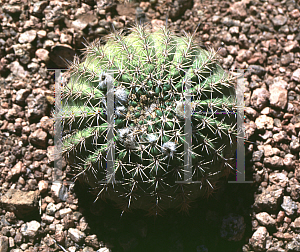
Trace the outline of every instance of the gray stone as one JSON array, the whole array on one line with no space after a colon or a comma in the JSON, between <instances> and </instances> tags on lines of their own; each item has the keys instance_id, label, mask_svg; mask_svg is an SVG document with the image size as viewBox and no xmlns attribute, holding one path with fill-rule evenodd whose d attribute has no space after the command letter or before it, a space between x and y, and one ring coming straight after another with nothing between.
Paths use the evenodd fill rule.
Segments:
<instances>
[{"instance_id":1,"label":"gray stone","mask_svg":"<svg viewBox=\"0 0 300 252\"><path fill-rule=\"evenodd\" d=\"M251 58L251 54L252 54L250 50L242 49L240 49L236 58L237 61L241 62L249 60ZM228 42L232 40L232 38L230 37L226 40L228 40Z\"/></svg>"},{"instance_id":2,"label":"gray stone","mask_svg":"<svg viewBox=\"0 0 300 252\"><path fill-rule=\"evenodd\" d=\"M254 151L252 155L252 161L255 162L260 162L262 159L264 152L261 150L257 150L259 151Z\"/></svg>"},{"instance_id":3,"label":"gray stone","mask_svg":"<svg viewBox=\"0 0 300 252\"><path fill-rule=\"evenodd\" d=\"M293 240L286 245L286 249L290 252L291 251L300 251L300 235L298 234L297 234L291 239Z\"/></svg>"},{"instance_id":4,"label":"gray stone","mask_svg":"<svg viewBox=\"0 0 300 252\"><path fill-rule=\"evenodd\" d=\"M290 195L293 201L298 202L300 197L300 185L298 179L297 181L298 175L298 171L295 172L295 177L291 178L289 181L289 185L288 189L290 189Z\"/></svg>"},{"instance_id":5,"label":"gray stone","mask_svg":"<svg viewBox=\"0 0 300 252\"><path fill-rule=\"evenodd\" d=\"M256 128L256 124L252 121L249 122L251 123L246 123L244 124L245 128L245 135L246 139L250 139L248 138L251 137L255 132Z\"/></svg>"},{"instance_id":6,"label":"gray stone","mask_svg":"<svg viewBox=\"0 0 300 252\"><path fill-rule=\"evenodd\" d=\"M275 27L277 27L285 25L287 21L287 17L282 15L277 15L273 18L272 19L272 23L273 23Z\"/></svg>"},{"instance_id":7,"label":"gray stone","mask_svg":"<svg viewBox=\"0 0 300 252\"><path fill-rule=\"evenodd\" d=\"M231 18L227 16L225 16L222 20L221 22L223 22L221 23L229 27L234 26L240 26L241 24L242 23L238 20L234 20Z\"/></svg>"},{"instance_id":8,"label":"gray stone","mask_svg":"<svg viewBox=\"0 0 300 252\"><path fill-rule=\"evenodd\" d=\"M76 20L72 22L72 27L74 27L76 29L83 30L88 25L90 25L92 27L98 24L98 18L95 16L90 14L84 13L85 14L78 15Z\"/></svg>"},{"instance_id":9,"label":"gray stone","mask_svg":"<svg viewBox=\"0 0 300 252\"><path fill-rule=\"evenodd\" d=\"M266 72L265 68L259 65L249 65L249 70L250 72L259 76L263 76Z\"/></svg>"},{"instance_id":10,"label":"gray stone","mask_svg":"<svg viewBox=\"0 0 300 252\"><path fill-rule=\"evenodd\" d=\"M105 247L103 248L101 248L96 251L98 252L111 252L111 250L109 248Z\"/></svg>"},{"instance_id":11,"label":"gray stone","mask_svg":"<svg viewBox=\"0 0 300 252\"><path fill-rule=\"evenodd\" d=\"M290 227L295 231L295 232L300 233L300 217L297 218L292 222Z\"/></svg>"},{"instance_id":12,"label":"gray stone","mask_svg":"<svg viewBox=\"0 0 300 252\"><path fill-rule=\"evenodd\" d=\"M264 134L263 135L261 134L258 135L263 139L266 140L273 137L273 135L272 131L266 130Z\"/></svg>"},{"instance_id":13,"label":"gray stone","mask_svg":"<svg viewBox=\"0 0 300 252\"><path fill-rule=\"evenodd\" d=\"M16 96L16 103L20 105L22 105L23 104L30 93L30 89L21 89L17 91Z\"/></svg>"},{"instance_id":14,"label":"gray stone","mask_svg":"<svg viewBox=\"0 0 300 252\"><path fill-rule=\"evenodd\" d=\"M55 183L53 183L51 187L51 192L52 196L56 201L60 201L61 200L65 202L68 196L68 191L67 187L63 184L59 182Z\"/></svg>"},{"instance_id":15,"label":"gray stone","mask_svg":"<svg viewBox=\"0 0 300 252\"><path fill-rule=\"evenodd\" d=\"M292 140L290 144L290 147L292 151L300 151L300 145L299 138L298 138L294 136L292 136Z\"/></svg>"},{"instance_id":16,"label":"gray stone","mask_svg":"<svg viewBox=\"0 0 300 252\"><path fill-rule=\"evenodd\" d=\"M263 88L258 88L254 90L251 97L251 104L254 108L255 109L262 110L267 104L270 97L270 95L269 91Z\"/></svg>"},{"instance_id":17,"label":"gray stone","mask_svg":"<svg viewBox=\"0 0 300 252\"><path fill-rule=\"evenodd\" d=\"M41 94L39 94L36 96L35 96L32 94L30 94L27 98L26 100L28 105L28 111L26 115L30 122L34 122L37 121L42 118L46 114L48 107L47 100L45 96Z\"/></svg>"},{"instance_id":18,"label":"gray stone","mask_svg":"<svg viewBox=\"0 0 300 252\"><path fill-rule=\"evenodd\" d=\"M81 251L84 252L94 252L94 249L91 247L88 246L84 247L85 248Z\"/></svg>"},{"instance_id":19,"label":"gray stone","mask_svg":"<svg viewBox=\"0 0 300 252\"><path fill-rule=\"evenodd\" d=\"M48 182L44 180L40 180L38 183L39 192L42 194L46 193L48 189Z\"/></svg>"},{"instance_id":20,"label":"gray stone","mask_svg":"<svg viewBox=\"0 0 300 252\"><path fill-rule=\"evenodd\" d=\"M39 229L40 229L41 225L40 223L34 220L23 224L22 225L20 231L23 235L31 238L35 238L38 233Z\"/></svg>"},{"instance_id":21,"label":"gray stone","mask_svg":"<svg viewBox=\"0 0 300 252\"><path fill-rule=\"evenodd\" d=\"M278 208L280 201L283 195L283 190L280 186L276 185L271 185L273 186L269 186L265 189L264 189L262 193L256 196L255 201L253 206L255 209L256 210L260 212L264 210L267 211L275 212Z\"/></svg>"},{"instance_id":22,"label":"gray stone","mask_svg":"<svg viewBox=\"0 0 300 252\"><path fill-rule=\"evenodd\" d=\"M238 34L239 34L239 27L237 26L233 26L231 27L230 27L229 31L230 33L235 35Z\"/></svg>"},{"instance_id":23,"label":"gray stone","mask_svg":"<svg viewBox=\"0 0 300 252\"><path fill-rule=\"evenodd\" d=\"M273 168L277 168L282 167L284 166L283 162L283 158L282 158L278 156L274 156L272 157L266 157L264 160L264 164L269 167Z\"/></svg>"},{"instance_id":24,"label":"gray stone","mask_svg":"<svg viewBox=\"0 0 300 252\"><path fill-rule=\"evenodd\" d=\"M20 161L10 169L7 175L6 179L9 181L12 179L14 179L18 177L23 173L23 174L26 173L26 168L24 164L23 165L22 161Z\"/></svg>"},{"instance_id":25,"label":"gray stone","mask_svg":"<svg viewBox=\"0 0 300 252\"><path fill-rule=\"evenodd\" d=\"M28 71L25 71L23 66L21 65L20 64L18 61L13 61L15 62L10 63L7 67L14 75L22 78L26 78L28 75Z\"/></svg>"},{"instance_id":26,"label":"gray stone","mask_svg":"<svg viewBox=\"0 0 300 252\"><path fill-rule=\"evenodd\" d=\"M251 238L249 239L249 243L253 248L256 251L265 251L266 245L266 239L269 235L268 231L267 231L266 227L259 227L253 234Z\"/></svg>"},{"instance_id":27,"label":"gray stone","mask_svg":"<svg viewBox=\"0 0 300 252\"><path fill-rule=\"evenodd\" d=\"M296 82L300 82L300 68L298 68L298 69L294 71L292 76L292 80L295 80Z\"/></svg>"},{"instance_id":28,"label":"gray stone","mask_svg":"<svg viewBox=\"0 0 300 252\"><path fill-rule=\"evenodd\" d=\"M46 158L46 150L36 149L38 150L36 150L32 153L33 161L41 161L45 156Z\"/></svg>"},{"instance_id":29,"label":"gray stone","mask_svg":"<svg viewBox=\"0 0 300 252\"><path fill-rule=\"evenodd\" d=\"M34 2L33 11L32 9L33 14L41 14L46 7L48 3L47 1L40 1L35 3Z\"/></svg>"},{"instance_id":30,"label":"gray stone","mask_svg":"<svg viewBox=\"0 0 300 252\"><path fill-rule=\"evenodd\" d=\"M269 180L271 184L274 184L279 185L283 188L285 188L286 187L289 180L288 179L287 175L288 175L286 171L281 172L275 171L276 172L272 172L269 176Z\"/></svg>"},{"instance_id":31,"label":"gray stone","mask_svg":"<svg viewBox=\"0 0 300 252\"><path fill-rule=\"evenodd\" d=\"M170 18L173 19L177 19L181 17L181 15L183 15L187 9L190 9L193 5L193 1L191 0L173 0L172 3L172 7L170 9Z\"/></svg>"},{"instance_id":32,"label":"gray stone","mask_svg":"<svg viewBox=\"0 0 300 252\"><path fill-rule=\"evenodd\" d=\"M13 106L10 110L9 108L5 116L5 119L11 122L12 121L18 117L23 117L24 115L24 113L22 113L22 109L19 105L15 104L13 104Z\"/></svg>"},{"instance_id":33,"label":"gray stone","mask_svg":"<svg viewBox=\"0 0 300 252\"><path fill-rule=\"evenodd\" d=\"M212 22L215 23L219 23L220 19L221 21L222 16L216 15L215 14L212 18Z\"/></svg>"},{"instance_id":34,"label":"gray stone","mask_svg":"<svg viewBox=\"0 0 300 252\"><path fill-rule=\"evenodd\" d=\"M282 55L280 61L282 65L286 66L290 64L290 63L294 61L294 55L293 53L290 53Z\"/></svg>"},{"instance_id":35,"label":"gray stone","mask_svg":"<svg viewBox=\"0 0 300 252\"><path fill-rule=\"evenodd\" d=\"M297 211L298 207L296 202L292 200L290 196L284 196L283 199L283 204L282 202L281 206L285 212L287 216L291 216L292 215Z\"/></svg>"},{"instance_id":36,"label":"gray stone","mask_svg":"<svg viewBox=\"0 0 300 252\"><path fill-rule=\"evenodd\" d=\"M286 154L288 155L285 155L283 162L286 167L287 168L293 169L292 168L294 167L295 163L295 156L291 154ZM300 146L299 147L300 149Z\"/></svg>"},{"instance_id":37,"label":"gray stone","mask_svg":"<svg viewBox=\"0 0 300 252\"><path fill-rule=\"evenodd\" d=\"M270 105L271 105L282 110L285 109L287 102L287 94L288 94L286 86L285 87L279 82L275 82L274 84L269 86L270 98ZM286 82L282 80L284 82L287 84Z\"/></svg>"},{"instance_id":38,"label":"gray stone","mask_svg":"<svg viewBox=\"0 0 300 252\"><path fill-rule=\"evenodd\" d=\"M50 216L54 215L57 209L55 204L51 202L47 205L46 210L46 214L48 215L52 215Z\"/></svg>"},{"instance_id":39,"label":"gray stone","mask_svg":"<svg viewBox=\"0 0 300 252\"><path fill-rule=\"evenodd\" d=\"M37 129L37 130L30 134L29 139L30 143L34 146L41 148L46 148L47 146L47 133L41 129Z\"/></svg>"},{"instance_id":40,"label":"gray stone","mask_svg":"<svg viewBox=\"0 0 300 252\"><path fill-rule=\"evenodd\" d=\"M48 224L50 224L54 221L55 217L48 215L47 215L44 213L41 218L41 220Z\"/></svg>"},{"instance_id":41,"label":"gray stone","mask_svg":"<svg viewBox=\"0 0 300 252\"><path fill-rule=\"evenodd\" d=\"M278 143L278 142L282 142L283 141L288 140L288 136L286 132L287 131L280 131L280 132L273 135L273 137L274 141Z\"/></svg>"},{"instance_id":42,"label":"gray stone","mask_svg":"<svg viewBox=\"0 0 300 252\"><path fill-rule=\"evenodd\" d=\"M68 234L73 241L77 243L81 242L86 236L85 233L75 228L71 228L68 230Z\"/></svg>"},{"instance_id":43,"label":"gray stone","mask_svg":"<svg viewBox=\"0 0 300 252\"><path fill-rule=\"evenodd\" d=\"M8 4L4 4L3 7L2 6L4 12L11 14L16 14L21 13L22 9L20 8L23 6L19 5L14 5Z\"/></svg>"},{"instance_id":44,"label":"gray stone","mask_svg":"<svg viewBox=\"0 0 300 252\"><path fill-rule=\"evenodd\" d=\"M258 130L272 129L273 127L273 118L271 117L269 117L265 115L262 115L258 117L255 121L256 126Z\"/></svg>"},{"instance_id":45,"label":"gray stone","mask_svg":"<svg viewBox=\"0 0 300 252\"><path fill-rule=\"evenodd\" d=\"M65 208L60 210L59 209L59 214L60 218L64 218L68 213L69 215L72 214L72 210L69 208Z\"/></svg>"},{"instance_id":46,"label":"gray stone","mask_svg":"<svg viewBox=\"0 0 300 252\"><path fill-rule=\"evenodd\" d=\"M1 197L0 202L3 206L3 207L9 211L14 212L17 216L22 217L27 216L38 210L38 191L29 191L27 192L16 189L10 189Z\"/></svg>"},{"instance_id":47,"label":"gray stone","mask_svg":"<svg viewBox=\"0 0 300 252\"><path fill-rule=\"evenodd\" d=\"M8 237L4 236L0 236L0 252L6 252L10 250L8 250L9 248L9 241Z\"/></svg>"},{"instance_id":48,"label":"gray stone","mask_svg":"<svg viewBox=\"0 0 300 252\"><path fill-rule=\"evenodd\" d=\"M65 19L65 13L62 7L58 5L57 5L54 7L53 7L49 5L45 8L44 12L45 14L46 24L53 23L53 24L63 20Z\"/></svg>"},{"instance_id":49,"label":"gray stone","mask_svg":"<svg viewBox=\"0 0 300 252\"><path fill-rule=\"evenodd\" d=\"M246 115L251 119L253 119L257 117L258 116L258 112L254 109L250 107L245 107L244 110Z\"/></svg>"},{"instance_id":50,"label":"gray stone","mask_svg":"<svg viewBox=\"0 0 300 252\"><path fill-rule=\"evenodd\" d=\"M255 217L261 225L268 227L272 226L274 227L276 223L276 220L271 217L267 212L263 212L256 214L256 216Z\"/></svg>"},{"instance_id":51,"label":"gray stone","mask_svg":"<svg viewBox=\"0 0 300 252\"><path fill-rule=\"evenodd\" d=\"M96 249L98 249L100 246L100 244L96 235L95 234L93 235L88 235L85 239L85 243L90 246Z\"/></svg>"},{"instance_id":52,"label":"gray stone","mask_svg":"<svg viewBox=\"0 0 300 252\"><path fill-rule=\"evenodd\" d=\"M231 12L232 16L237 18L238 19L243 19L247 17L246 5L244 1L234 2L230 7L229 10Z\"/></svg>"},{"instance_id":53,"label":"gray stone","mask_svg":"<svg viewBox=\"0 0 300 252\"><path fill-rule=\"evenodd\" d=\"M30 30L26 31L24 33L20 34L19 41L18 39L19 43L30 43L34 41L36 37L37 33L37 31L35 30Z\"/></svg>"},{"instance_id":54,"label":"gray stone","mask_svg":"<svg viewBox=\"0 0 300 252\"><path fill-rule=\"evenodd\" d=\"M299 46L298 42L296 40L294 41L287 41L285 44L284 50L287 52L293 51L295 49ZM289 33L289 29L287 25L287 30Z\"/></svg>"},{"instance_id":55,"label":"gray stone","mask_svg":"<svg viewBox=\"0 0 300 252\"><path fill-rule=\"evenodd\" d=\"M48 62L50 58L49 55L49 51L45 49L41 48L40 48L36 50L35 54L37 58L45 62Z\"/></svg>"}]
</instances>

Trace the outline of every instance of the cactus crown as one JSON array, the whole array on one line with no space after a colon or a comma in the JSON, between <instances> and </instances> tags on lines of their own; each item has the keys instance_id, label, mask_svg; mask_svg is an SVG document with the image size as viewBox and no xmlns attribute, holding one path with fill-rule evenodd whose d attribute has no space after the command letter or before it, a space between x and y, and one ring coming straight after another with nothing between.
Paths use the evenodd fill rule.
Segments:
<instances>
[{"instance_id":1,"label":"cactus crown","mask_svg":"<svg viewBox=\"0 0 300 252\"><path fill-rule=\"evenodd\" d=\"M194 44L192 35L187 34L183 37L174 36L166 27L152 34L145 26L135 25L130 35L125 36L120 32L112 34L106 45L101 45L99 39L87 45L82 62L77 56L69 66L69 79L65 84L63 90L63 110L60 116L63 120L64 135L62 152L76 172L76 178L85 181L103 199L110 199L123 209L136 208L147 210L153 215L167 208L176 207L186 211L190 202L208 192L230 166L236 147L236 135L235 102L234 88L231 82L232 76L228 74L219 66L216 53L213 49L205 50ZM187 120L190 120L191 137L190 154L190 170L186 167L185 156L187 152L188 133L185 129ZM197 183L179 183L190 172L188 181Z\"/></svg>"}]
</instances>

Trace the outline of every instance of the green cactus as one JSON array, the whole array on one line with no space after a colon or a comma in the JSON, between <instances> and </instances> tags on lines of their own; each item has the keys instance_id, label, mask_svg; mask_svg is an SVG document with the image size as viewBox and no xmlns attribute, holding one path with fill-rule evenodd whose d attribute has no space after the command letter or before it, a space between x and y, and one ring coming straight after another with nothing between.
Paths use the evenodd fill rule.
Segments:
<instances>
[{"instance_id":1,"label":"green cactus","mask_svg":"<svg viewBox=\"0 0 300 252\"><path fill-rule=\"evenodd\" d=\"M183 37L174 36L166 27L152 34L147 27L136 25L128 36L115 32L104 46L97 40L87 46L82 62L77 56L73 63L69 63L69 79L63 87L63 108L58 117L62 118L64 132L62 153L76 173L75 178L88 184L98 198L109 199L124 211L133 208L148 210L150 214L159 214L165 209L178 207L182 210L187 210L190 202L211 192L219 179L227 174L235 163L236 137L236 114L231 112L235 110L235 90L231 81L232 77L219 66L216 52L211 48L208 52L194 44L192 35L187 34ZM187 168L185 158L188 135L185 131L187 118L191 118L191 165ZM185 106L185 97L190 92L191 109ZM114 105L113 118L109 119L109 103ZM188 178L183 176L189 172L190 183L177 183ZM109 157L114 157L110 172L108 162ZM112 122L114 127L108 127ZM107 153L112 150L113 155Z\"/></svg>"}]
</instances>

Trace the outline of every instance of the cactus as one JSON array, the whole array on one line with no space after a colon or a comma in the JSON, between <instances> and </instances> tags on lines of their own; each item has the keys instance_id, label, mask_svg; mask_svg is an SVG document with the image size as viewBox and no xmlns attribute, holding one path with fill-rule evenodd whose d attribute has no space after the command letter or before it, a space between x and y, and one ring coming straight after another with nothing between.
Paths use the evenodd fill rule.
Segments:
<instances>
[{"instance_id":1,"label":"cactus","mask_svg":"<svg viewBox=\"0 0 300 252\"><path fill-rule=\"evenodd\" d=\"M104 46L97 40L87 45L82 61L76 56L73 62L69 62L68 80L63 84L63 108L59 116L62 120L64 131L62 153L75 172L75 178L87 184L98 198L110 200L124 211L131 209L143 209L154 215L162 213L165 209L176 208L187 211L191 201L211 193L219 179L226 175L235 162L236 138L236 114L231 112L235 110L235 95L232 75L225 72L218 63L217 52L212 49L205 50L195 44L192 35L188 34L181 37L175 36L165 27L152 34L146 26L135 25L127 37L120 32L113 32ZM191 120L190 170L186 167L185 156L188 144L188 134L185 130L187 118ZM113 104L112 117L109 118L109 107ZM183 175L189 173L189 181ZM185 179L188 183L177 183ZM111 166L107 165L111 159ZM186 98L189 93L191 98ZM189 108L187 101L191 104Z\"/></svg>"}]
</instances>

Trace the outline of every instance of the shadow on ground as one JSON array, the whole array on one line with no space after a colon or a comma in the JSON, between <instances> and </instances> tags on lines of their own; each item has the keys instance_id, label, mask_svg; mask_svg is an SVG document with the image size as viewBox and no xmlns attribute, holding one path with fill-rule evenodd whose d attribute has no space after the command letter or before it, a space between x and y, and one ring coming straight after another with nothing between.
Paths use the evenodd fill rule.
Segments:
<instances>
[{"instance_id":1,"label":"shadow on ground","mask_svg":"<svg viewBox=\"0 0 300 252\"><path fill-rule=\"evenodd\" d=\"M201 199L193 203L188 216L174 211L167 211L163 217L159 216L157 218L145 216L145 212L136 210L129 213L125 213L121 218L121 211L115 208L112 203L99 201L93 204L94 196L86 193L86 188L76 183L74 189L79 201L79 207L83 209L83 214L91 229L90 233L97 234L99 241L103 241L106 246L110 248L112 252L133 251L149 251L153 252L182 251L213 252L224 251L233 252L242 251L243 245L247 243L252 234L251 227L251 206L253 203L253 196L254 190L252 184L230 184L224 181L224 185L215 196L209 199ZM227 241L221 237L222 224L223 218L231 213L243 216L246 228L243 238L239 241ZM229 227L227 231L231 236L238 235L239 231ZM235 180L235 174L231 174L229 178L231 181ZM246 180L252 180L252 179L246 176Z\"/></svg>"}]
</instances>

